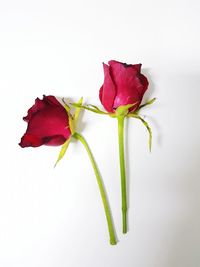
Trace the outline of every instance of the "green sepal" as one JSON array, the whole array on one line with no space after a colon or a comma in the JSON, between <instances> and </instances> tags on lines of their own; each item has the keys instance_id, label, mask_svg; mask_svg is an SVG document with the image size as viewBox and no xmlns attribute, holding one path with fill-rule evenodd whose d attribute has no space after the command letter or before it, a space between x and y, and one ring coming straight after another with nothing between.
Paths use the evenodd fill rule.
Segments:
<instances>
[{"instance_id":1,"label":"green sepal","mask_svg":"<svg viewBox=\"0 0 200 267\"><path fill-rule=\"evenodd\" d=\"M76 127L78 119L80 114L81 108L80 107L76 107L74 117L74 121L75 127ZM82 106L83 98L82 96L79 101L78 100L77 104Z\"/></svg>"},{"instance_id":2,"label":"green sepal","mask_svg":"<svg viewBox=\"0 0 200 267\"><path fill-rule=\"evenodd\" d=\"M156 100L156 98L155 98L148 100L145 104L141 105L137 111L138 111L143 108L154 103Z\"/></svg>"},{"instance_id":3,"label":"green sepal","mask_svg":"<svg viewBox=\"0 0 200 267\"><path fill-rule=\"evenodd\" d=\"M61 159L62 159L65 154L68 147L70 143L71 139L71 137L67 140L66 141L62 146L57 160L54 166L55 168L57 164Z\"/></svg>"},{"instance_id":4,"label":"green sepal","mask_svg":"<svg viewBox=\"0 0 200 267\"><path fill-rule=\"evenodd\" d=\"M75 124L74 119L70 113L68 113L69 123L70 128L72 135L75 131Z\"/></svg>"},{"instance_id":5,"label":"green sepal","mask_svg":"<svg viewBox=\"0 0 200 267\"><path fill-rule=\"evenodd\" d=\"M101 114L108 114L108 113L101 110L96 106L91 104L86 105L89 107L91 107L98 111L100 115Z\"/></svg>"},{"instance_id":6,"label":"green sepal","mask_svg":"<svg viewBox=\"0 0 200 267\"><path fill-rule=\"evenodd\" d=\"M72 134L75 132L74 118L73 117L70 112L70 106L65 102L64 98L62 98L63 104L66 111L68 115L70 129Z\"/></svg>"},{"instance_id":7,"label":"green sepal","mask_svg":"<svg viewBox=\"0 0 200 267\"><path fill-rule=\"evenodd\" d=\"M70 110L70 105L69 107L63 99L64 106L67 112L69 120L69 125L72 136L71 134L72 137L75 132L75 130L80 113L81 110L78 106L75 110L74 116L71 115ZM57 164L62 158L63 158L66 152L71 140L71 136L62 146L57 160L54 166L55 168ZM82 96L76 105L82 105L83 100Z\"/></svg>"},{"instance_id":8,"label":"green sepal","mask_svg":"<svg viewBox=\"0 0 200 267\"><path fill-rule=\"evenodd\" d=\"M70 108L68 104L66 102L64 98L62 98L62 100L65 110L66 108L67 113L70 113Z\"/></svg>"},{"instance_id":9,"label":"green sepal","mask_svg":"<svg viewBox=\"0 0 200 267\"><path fill-rule=\"evenodd\" d=\"M148 123L140 116L136 114L131 113L127 115L129 116L127 117L132 117L140 120L146 128L149 134L149 141L148 139L149 150L151 153L152 143L152 131Z\"/></svg>"},{"instance_id":10,"label":"green sepal","mask_svg":"<svg viewBox=\"0 0 200 267\"><path fill-rule=\"evenodd\" d=\"M95 106L88 104L90 105L84 105L76 103L71 103L72 106L85 109L95 113L106 115L108 115L108 113L102 111L98 108ZM92 106L92 108L88 107L91 106Z\"/></svg>"},{"instance_id":11,"label":"green sepal","mask_svg":"<svg viewBox=\"0 0 200 267\"><path fill-rule=\"evenodd\" d=\"M110 117L115 117L113 118L120 116L125 116L129 113L129 109L136 105L137 103L136 101L136 103L124 105L123 106L119 106L116 110L115 113L110 113L110 115L109 113Z\"/></svg>"}]
</instances>

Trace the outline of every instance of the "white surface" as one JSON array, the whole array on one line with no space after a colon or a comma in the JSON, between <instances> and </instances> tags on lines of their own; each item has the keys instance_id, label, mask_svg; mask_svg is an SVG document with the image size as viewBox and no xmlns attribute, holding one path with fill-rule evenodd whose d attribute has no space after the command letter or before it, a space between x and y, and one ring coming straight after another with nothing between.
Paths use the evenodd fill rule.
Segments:
<instances>
[{"instance_id":1,"label":"white surface","mask_svg":"<svg viewBox=\"0 0 200 267\"><path fill-rule=\"evenodd\" d=\"M195 0L111 1L102 0L98 1L49 1L45 0L27 1L6 1L0 0L0 45L1 133L0 222L0 267L112 267L200 267L200 261L200 217L199 212L200 204L199 127L200 76L199 33L199 16L200 2ZM80 143L71 145L64 159L55 170L53 166L60 148L44 147L36 149L22 149L17 145L26 128L22 118L37 96L42 98L42 94L53 94L57 96L72 96L75 101L81 96L85 96L88 102L100 105L98 98L98 91L103 80L102 61L107 62L110 58L130 63L143 63L144 70L151 82L148 94L152 97L156 96L158 100L153 106L143 111L153 130L153 150L150 155L147 150L147 132L139 122L130 120L128 124L128 147L127 151L129 188L129 232L125 237L121 233L120 198L116 121L85 112L83 117L84 125L83 133L93 150L104 180L109 196L119 241L118 245L114 247L109 245L106 224L97 186L90 163Z\"/></svg>"}]
</instances>

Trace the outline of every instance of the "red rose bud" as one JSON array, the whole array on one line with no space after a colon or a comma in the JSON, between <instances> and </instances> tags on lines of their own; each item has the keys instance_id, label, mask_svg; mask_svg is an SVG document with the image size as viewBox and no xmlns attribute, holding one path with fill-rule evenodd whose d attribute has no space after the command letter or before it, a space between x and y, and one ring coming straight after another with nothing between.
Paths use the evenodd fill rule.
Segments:
<instances>
[{"instance_id":1,"label":"red rose bud","mask_svg":"<svg viewBox=\"0 0 200 267\"><path fill-rule=\"evenodd\" d=\"M35 101L35 103L28 111L27 116L23 118L28 124L26 132L21 139L21 142L18 144L22 147L37 147L43 145L58 146L63 144L71 135L71 131L69 125L69 120L67 112L65 109L58 101L54 96L43 96L43 99L41 101L38 97Z\"/></svg>"},{"instance_id":2,"label":"red rose bud","mask_svg":"<svg viewBox=\"0 0 200 267\"><path fill-rule=\"evenodd\" d=\"M129 108L129 111L134 111L138 109L142 100L144 94L147 89L148 85L148 81L146 77L141 73L141 68L142 64L130 65L112 60L108 62L109 66L103 63L104 73L104 82L100 90L99 95L100 100L105 109L109 112L114 113L116 109L120 106L124 106L130 104L135 104L133 107Z\"/></svg>"}]
</instances>

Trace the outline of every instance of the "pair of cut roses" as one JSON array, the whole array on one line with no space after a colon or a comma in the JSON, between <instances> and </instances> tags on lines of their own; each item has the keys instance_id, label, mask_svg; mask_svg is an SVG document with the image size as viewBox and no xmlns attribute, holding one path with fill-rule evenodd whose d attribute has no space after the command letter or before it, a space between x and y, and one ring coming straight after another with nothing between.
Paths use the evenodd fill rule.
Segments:
<instances>
[{"instance_id":1,"label":"pair of cut roses","mask_svg":"<svg viewBox=\"0 0 200 267\"><path fill-rule=\"evenodd\" d=\"M141 72L141 64L131 65L112 60L107 64L109 65L103 64L104 72L104 82L99 92L99 98L106 111L106 112L93 105L82 105L82 99L77 103L72 104L76 109L75 113L71 114L70 106L63 101L63 105L53 96L44 96L41 101L38 97L35 101L35 104L28 110L28 114L24 119L28 124L26 132L21 139L20 146L23 147L38 147L42 145L58 146L63 145L59 156L57 162L63 157L72 137L76 138L83 143L90 158L97 180L106 216L111 244L116 244L115 232L114 230L108 203L103 184L94 159L90 150L90 149L83 136L76 132L76 126L80 109L82 108L101 114L109 115L118 119L119 152L121 178L122 210L122 217L123 233L127 233L127 207L126 184L125 162L124 151L124 117L131 117L141 120L149 132L149 144L151 148L151 130L146 121L138 115L139 110L145 106L153 103L155 99L149 101L142 106L141 103L143 96L148 87L148 80Z\"/></svg>"},{"instance_id":2,"label":"pair of cut roses","mask_svg":"<svg viewBox=\"0 0 200 267\"><path fill-rule=\"evenodd\" d=\"M50 145L57 146L61 145L70 137L72 132L69 123L69 115L64 107L58 101L54 96L44 96L42 101L37 98L34 105L28 110L28 115L23 119L29 124L26 132L22 138L20 144L21 147L37 147L43 145ZM145 92L148 86L148 81L146 77L141 74L141 64L134 65L130 65L112 60L113 61L109 61L109 65L103 64L104 72L104 83L100 90L99 95L100 100L105 109L110 113L115 113L116 109L121 106L125 106L129 104L136 104L128 109L130 111L136 111L139 107Z\"/></svg>"}]
</instances>

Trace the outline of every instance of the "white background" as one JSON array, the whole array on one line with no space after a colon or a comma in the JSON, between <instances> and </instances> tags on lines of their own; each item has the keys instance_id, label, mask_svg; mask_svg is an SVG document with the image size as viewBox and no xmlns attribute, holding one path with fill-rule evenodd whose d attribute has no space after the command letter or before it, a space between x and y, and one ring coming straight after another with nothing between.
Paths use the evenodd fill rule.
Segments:
<instances>
[{"instance_id":1,"label":"white background","mask_svg":"<svg viewBox=\"0 0 200 267\"><path fill-rule=\"evenodd\" d=\"M199 119L200 85L199 24L200 2L196 0L138 1L133 0L113 1L102 0L68 1L60 0L54 1L40 0L30 1L0 0L0 85L1 93L0 108L1 172L0 179L0 267L122 267L200 267L199 247L200 243L200 171L199 160L200 150L199 138L200 134ZM130 119L126 126L126 151L129 194L129 232L125 236L121 234L120 199L120 185L117 140L117 122L113 119L84 112L81 125L82 131L93 151L104 179L113 213L119 243L115 246L109 246L107 228L98 189L91 165L83 148L80 143L72 143L65 157L55 169L53 167L60 149L59 147L19 148L18 143L26 128L26 123L21 120L36 97L51 94L58 96L71 97L75 101L83 95L86 102L101 106L98 97L98 91L103 81L102 61L107 62L110 58L133 64L143 63L143 71L150 80L149 92L145 95L145 99L157 96L157 103L143 111L153 130L153 151L149 153L147 147L147 132L140 122Z\"/></svg>"}]
</instances>

